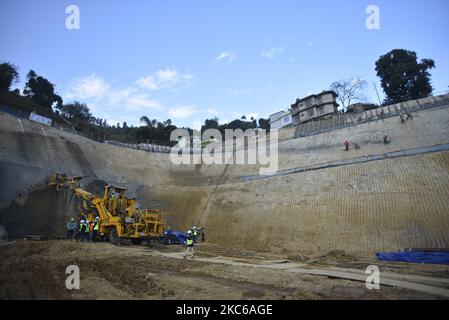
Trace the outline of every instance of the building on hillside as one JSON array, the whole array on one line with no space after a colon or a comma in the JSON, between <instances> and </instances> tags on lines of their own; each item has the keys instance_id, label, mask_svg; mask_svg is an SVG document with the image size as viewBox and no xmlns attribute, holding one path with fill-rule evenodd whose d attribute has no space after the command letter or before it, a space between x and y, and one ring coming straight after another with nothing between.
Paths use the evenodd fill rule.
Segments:
<instances>
[{"instance_id":1,"label":"building on hillside","mask_svg":"<svg viewBox=\"0 0 449 320\"><path fill-rule=\"evenodd\" d=\"M280 111L271 115L270 116L270 126L271 130L274 130L282 128L291 125L293 122L292 116L290 110L288 111Z\"/></svg>"},{"instance_id":2,"label":"building on hillside","mask_svg":"<svg viewBox=\"0 0 449 320\"><path fill-rule=\"evenodd\" d=\"M336 102L337 94L333 91L324 91L320 93L308 96L302 99L297 99L297 101L291 106L292 110L293 123L296 125L312 120L324 117L328 117L333 115L337 113L338 103Z\"/></svg>"}]
</instances>

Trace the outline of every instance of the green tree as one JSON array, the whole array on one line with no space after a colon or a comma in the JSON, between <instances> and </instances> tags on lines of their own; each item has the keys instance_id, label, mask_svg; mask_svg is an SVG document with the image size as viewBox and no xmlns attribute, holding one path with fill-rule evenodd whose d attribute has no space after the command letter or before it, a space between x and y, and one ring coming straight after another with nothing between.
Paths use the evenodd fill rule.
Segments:
<instances>
[{"instance_id":1,"label":"green tree","mask_svg":"<svg viewBox=\"0 0 449 320\"><path fill-rule=\"evenodd\" d=\"M55 85L50 82L46 79L38 75L31 69L27 75L27 82L23 93L28 96L30 100L50 110L52 110L53 103L56 103L59 110L62 107L63 103L62 99L59 95L55 94Z\"/></svg>"},{"instance_id":2,"label":"green tree","mask_svg":"<svg viewBox=\"0 0 449 320\"><path fill-rule=\"evenodd\" d=\"M158 121L155 119L151 120L146 116L142 116L140 119L141 124L143 124L150 127L157 127Z\"/></svg>"},{"instance_id":3,"label":"green tree","mask_svg":"<svg viewBox=\"0 0 449 320\"><path fill-rule=\"evenodd\" d=\"M212 119L206 119L204 125L202 127L201 131L204 132L205 130L212 129L218 129L219 127L219 119L216 117Z\"/></svg>"},{"instance_id":4,"label":"green tree","mask_svg":"<svg viewBox=\"0 0 449 320\"><path fill-rule=\"evenodd\" d=\"M435 67L435 62L430 59L424 59L418 63L416 52L400 49L395 49L380 57L376 63L376 68L377 74L380 78L382 87L386 95L385 104L392 104L407 100L430 96L433 90L431 84L429 70Z\"/></svg>"},{"instance_id":5,"label":"green tree","mask_svg":"<svg viewBox=\"0 0 449 320\"><path fill-rule=\"evenodd\" d=\"M0 64L0 91L4 92L5 91L10 91L11 86L14 82L18 81L19 75L17 71L17 67L7 62Z\"/></svg>"},{"instance_id":6,"label":"green tree","mask_svg":"<svg viewBox=\"0 0 449 320\"><path fill-rule=\"evenodd\" d=\"M89 121L93 120L92 114L86 104L78 102L79 101L74 101L73 103L65 104L58 108L60 111L62 116L67 119L76 119L80 120Z\"/></svg>"},{"instance_id":7,"label":"green tree","mask_svg":"<svg viewBox=\"0 0 449 320\"><path fill-rule=\"evenodd\" d=\"M259 127L262 129L264 129L268 131L270 130L270 123L268 119L260 118L259 119Z\"/></svg>"}]
</instances>

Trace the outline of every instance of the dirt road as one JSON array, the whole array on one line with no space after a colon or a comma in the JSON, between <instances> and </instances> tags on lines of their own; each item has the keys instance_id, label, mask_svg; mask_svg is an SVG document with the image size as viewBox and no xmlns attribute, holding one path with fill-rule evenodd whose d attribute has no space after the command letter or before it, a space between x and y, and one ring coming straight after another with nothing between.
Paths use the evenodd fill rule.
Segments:
<instances>
[{"instance_id":1,"label":"dirt road","mask_svg":"<svg viewBox=\"0 0 449 320\"><path fill-rule=\"evenodd\" d=\"M283 257L266 255L253 252L233 251L205 244L199 246L197 260L182 260L179 255L183 248L162 246L153 247L124 245L118 248L107 243L89 244L55 240L42 242L21 241L0 247L0 299L194 299L440 299L440 296L410 290L384 286L379 290L367 290L364 282L360 282L323 276L286 272L282 266ZM65 288L66 270L67 265L77 265L80 269L81 289L70 291ZM320 265L349 266L360 266L361 262L351 262L343 255L336 255L320 261ZM407 269L408 273L430 274L435 277L447 275L447 267L436 267L426 268L418 266L414 269ZM387 267L394 272L402 272L403 266L394 265ZM280 264L281 268L258 268L262 265Z\"/></svg>"}]
</instances>

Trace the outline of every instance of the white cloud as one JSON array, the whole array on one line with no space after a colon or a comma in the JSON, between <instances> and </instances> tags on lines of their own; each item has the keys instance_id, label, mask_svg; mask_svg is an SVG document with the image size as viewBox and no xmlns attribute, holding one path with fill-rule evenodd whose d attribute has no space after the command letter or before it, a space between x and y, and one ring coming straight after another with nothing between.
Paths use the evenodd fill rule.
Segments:
<instances>
[{"instance_id":1,"label":"white cloud","mask_svg":"<svg viewBox=\"0 0 449 320\"><path fill-rule=\"evenodd\" d=\"M130 98L132 95L137 93L138 91L135 87L130 87L125 89L121 89L111 90L108 95L108 104L113 105L123 104L123 102Z\"/></svg>"},{"instance_id":2,"label":"white cloud","mask_svg":"<svg viewBox=\"0 0 449 320\"><path fill-rule=\"evenodd\" d=\"M189 73L180 74L178 71L172 68L167 68L164 70L160 70L156 72L145 77L140 78L136 83L141 88L152 90L156 90L169 88L173 88L181 84L189 83L193 78L193 74Z\"/></svg>"},{"instance_id":3,"label":"white cloud","mask_svg":"<svg viewBox=\"0 0 449 320\"><path fill-rule=\"evenodd\" d=\"M212 108L210 108L206 111L208 115L213 116L218 116L219 114L220 113L216 110Z\"/></svg>"},{"instance_id":4,"label":"white cloud","mask_svg":"<svg viewBox=\"0 0 449 320\"><path fill-rule=\"evenodd\" d=\"M188 118L192 116L194 114L198 112L198 111L194 106L188 105L184 105L186 106L179 106L171 107L168 112L168 115L173 118Z\"/></svg>"},{"instance_id":5,"label":"white cloud","mask_svg":"<svg viewBox=\"0 0 449 320\"><path fill-rule=\"evenodd\" d=\"M285 51L284 48L270 48L270 49L262 51L261 54L264 57L268 59L274 59L278 57L280 55Z\"/></svg>"},{"instance_id":6,"label":"white cloud","mask_svg":"<svg viewBox=\"0 0 449 320\"><path fill-rule=\"evenodd\" d=\"M215 63L220 63L218 62L226 61L230 62L234 61L235 57L235 55L233 52L229 51L223 51L214 59Z\"/></svg>"},{"instance_id":7,"label":"white cloud","mask_svg":"<svg viewBox=\"0 0 449 320\"><path fill-rule=\"evenodd\" d=\"M136 87L130 87L125 89L120 89L110 90L106 99L105 104L111 107L124 107L128 111L143 109L159 110L163 108L160 102L151 98L149 94L140 92Z\"/></svg>"},{"instance_id":8,"label":"white cloud","mask_svg":"<svg viewBox=\"0 0 449 320\"><path fill-rule=\"evenodd\" d=\"M89 107L94 113L97 116L106 110L110 111L120 109L120 112L127 111L135 111L148 109L157 110L163 109L160 102L151 98L148 94L140 91L138 87L132 86L124 89L114 88L102 78L95 75L90 75L83 78L74 79L71 84L65 95L63 95L65 100L69 99L85 101Z\"/></svg>"},{"instance_id":9,"label":"white cloud","mask_svg":"<svg viewBox=\"0 0 449 320\"><path fill-rule=\"evenodd\" d=\"M98 98L102 97L108 93L110 86L105 80L99 77L94 74L92 74L83 78L79 78L74 80L71 85L66 97L70 99L81 99Z\"/></svg>"},{"instance_id":10,"label":"white cloud","mask_svg":"<svg viewBox=\"0 0 449 320\"><path fill-rule=\"evenodd\" d=\"M147 94L136 94L138 95L133 95L133 96L126 100L125 104L126 108L131 110L148 109L158 110L162 109L162 106L160 102L156 100L151 99Z\"/></svg>"}]
</instances>

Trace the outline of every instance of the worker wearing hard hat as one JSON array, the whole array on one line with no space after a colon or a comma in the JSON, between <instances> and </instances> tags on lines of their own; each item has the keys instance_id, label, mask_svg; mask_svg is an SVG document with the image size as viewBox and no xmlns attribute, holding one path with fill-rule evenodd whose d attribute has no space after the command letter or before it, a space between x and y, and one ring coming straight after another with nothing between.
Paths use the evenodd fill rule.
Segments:
<instances>
[{"instance_id":1,"label":"worker wearing hard hat","mask_svg":"<svg viewBox=\"0 0 449 320\"><path fill-rule=\"evenodd\" d=\"M71 218L69 222L66 225L67 232L66 235L67 240L73 240L75 234L76 226L77 228L77 223L76 223L74 218Z\"/></svg>"},{"instance_id":2,"label":"worker wearing hard hat","mask_svg":"<svg viewBox=\"0 0 449 320\"><path fill-rule=\"evenodd\" d=\"M96 239L98 234L100 222L100 219L98 215L93 222L93 229L91 235L91 242L96 242Z\"/></svg>"},{"instance_id":3,"label":"worker wearing hard hat","mask_svg":"<svg viewBox=\"0 0 449 320\"><path fill-rule=\"evenodd\" d=\"M192 229L194 243L197 243L198 231L198 229L195 225Z\"/></svg>"},{"instance_id":4,"label":"worker wearing hard hat","mask_svg":"<svg viewBox=\"0 0 449 320\"><path fill-rule=\"evenodd\" d=\"M85 222L85 238L88 243L90 241L91 227L91 221L87 220Z\"/></svg>"},{"instance_id":5,"label":"worker wearing hard hat","mask_svg":"<svg viewBox=\"0 0 449 320\"><path fill-rule=\"evenodd\" d=\"M184 259L188 258L186 257L194 258L194 241L193 234L192 230L188 230L186 237L186 250L183 256Z\"/></svg>"},{"instance_id":6,"label":"worker wearing hard hat","mask_svg":"<svg viewBox=\"0 0 449 320\"><path fill-rule=\"evenodd\" d=\"M88 221L85 220L81 220L80 222L78 240L79 242L83 242L85 240L89 241L89 225Z\"/></svg>"},{"instance_id":7,"label":"worker wearing hard hat","mask_svg":"<svg viewBox=\"0 0 449 320\"><path fill-rule=\"evenodd\" d=\"M77 240L79 242L83 242L85 237L86 233L85 231L87 226L86 227L86 222L83 218L80 222L78 231Z\"/></svg>"}]
</instances>

